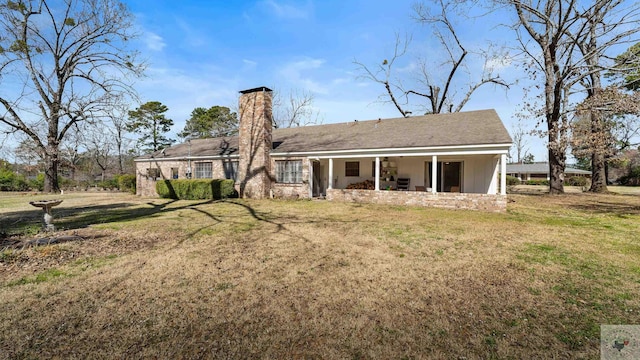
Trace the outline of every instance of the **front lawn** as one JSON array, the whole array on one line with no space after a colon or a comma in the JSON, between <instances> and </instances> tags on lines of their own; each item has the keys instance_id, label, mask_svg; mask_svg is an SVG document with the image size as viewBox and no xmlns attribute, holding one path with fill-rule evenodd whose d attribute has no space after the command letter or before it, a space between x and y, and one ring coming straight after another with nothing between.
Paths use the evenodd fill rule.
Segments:
<instances>
[{"instance_id":1,"label":"front lawn","mask_svg":"<svg viewBox=\"0 0 640 360\"><path fill-rule=\"evenodd\" d=\"M356 358L599 358L600 324L640 324L640 200L639 196L575 194L553 197L546 195L509 195L508 211L504 214L310 201L172 201L117 194L64 194L65 201L53 211L60 234L71 240L48 246L22 248L19 241L37 238L42 212L27 203L43 196L0 195L0 241L6 248L0 252L0 357L17 358Z\"/></svg>"}]
</instances>

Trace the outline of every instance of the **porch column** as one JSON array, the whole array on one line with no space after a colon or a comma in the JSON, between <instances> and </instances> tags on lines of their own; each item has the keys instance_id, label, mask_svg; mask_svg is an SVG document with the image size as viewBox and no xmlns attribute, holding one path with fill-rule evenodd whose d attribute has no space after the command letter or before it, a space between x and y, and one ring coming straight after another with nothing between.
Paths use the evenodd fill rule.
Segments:
<instances>
[{"instance_id":1,"label":"porch column","mask_svg":"<svg viewBox=\"0 0 640 360\"><path fill-rule=\"evenodd\" d=\"M437 191L437 156L433 154L432 159L432 168L431 187L432 188L431 192L435 194Z\"/></svg>"},{"instance_id":2,"label":"porch column","mask_svg":"<svg viewBox=\"0 0 640 360\"><path fill-rule=\"evenodd\" d=\"M493 195L497 194L498 181L498 173L500 168L500 164L499 163L500 159L496 156L495 156L492 161L494 166L490 184L489 188L487 193Z\"/></svg>"},{"instance_id":3,"label":"porch column","mask_svg":"<svg viewBox=\"0 0 640 360\"><path fill-rule=\"evenodd\" d=\"M507 159L506 154L502 154L500 159L501 165L501 171L500 184L501 192L500 190L501 195L506 195L506 163Z\"/></svg>"},{"instance_id":4,"label":"porch column","mask_svg":"<svg viewBox=\"0 0 640 360\"><path fill-rule=\"evenodd\" d=\"M308 163L309 169L308 173L309 179L308 183L309 185L309 198L312 199L313 197L313 186L314 188L313 180L314 176L313 175L313 163L314 163L312 159L308 159Z\"/></svg>"},{"instance_id":5,"label":"porch column","mask_svg":"<svg viewBox=\"0 0 640 360\"><path fill-rule=\"evenodd\" d=\"M328 189L333 189L333 158L329 158L329 169Z\"/></svg>"},{"instance_id":6,"label":"porch column","mask_svg":"<svg viewBox=\"0 0 640 360\"><path fill-rule=\"evenodd\" d=\"M378 191L380 190L380 175L379 177L380 171L380 159L381 158L377 157L375 159L375 180L374 178L375 184L375 190Z\"/></svg>"}]
</instances>

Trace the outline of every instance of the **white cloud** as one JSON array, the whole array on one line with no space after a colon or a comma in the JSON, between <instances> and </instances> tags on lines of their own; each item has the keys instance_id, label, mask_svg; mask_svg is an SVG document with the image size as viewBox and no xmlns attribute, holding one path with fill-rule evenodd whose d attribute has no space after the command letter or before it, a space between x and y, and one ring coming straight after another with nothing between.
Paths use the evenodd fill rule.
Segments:
<instances>
[{"instance_id":1,"label":"white cloud","mask_svg":"<svg viewBox=\"0 0 640 360\"><path fill-rule=\"evenodd\" d=\"M322 59L305 58L305 59L288 63L282 68L281 68L279 72L287 82L291 83L296 87L302 88L312 92L323 94L328 93L328 89L318 81L313 80L311 74L320 69L324 65L326 61Z\"/></svg>"},{"instance_id":2,"label":"white cloud","mask_svg":"<svg viewBox=\"0 0 640 360\"><path fill-rule=\"evenodd\" d=\"M197 48L207 45L208 41L208 35L204 33L198 28L194 27L190 22L180 19L176 19L176 23L178 27L183 33L183 41L187 44L192 47Z\"/></svg>"},{"instance_id":3,"label":"white cloud","mask_svg":"<svg viewBox=\"0 0 640 360\"><path fill-rule=\"evenodd\" d=\"M498 72L511 66L512 62L512 58L509 56L505 56L503 57L498 57L492 58L487 60L485 64L485 70L489 71L490 72Z\"/></svg>"},{"instance_id":4,"label":"white cloud","mask_svg":"<svg viewBox=\"0 0 640 360\"><path fill-rule=\"evenodd\" d=\"M152 67L147 70L149 76L138 83L136 87L140 93L145 95L141 102L154 101L159 101L170 108L166 116L175 122L171 132L173 137L184 128L185 121L189 116L192 110L197 107L210 107L215 105L226 106L234 110L237 106L237 98L238 90L242 88L236 79L232 77L226 77L214 74L203 69L189 73L181 69L172 68Z\"/></svg>"},{"instance_id":5,"label":"white cloud","mask_svg":"<svg viewBox=\"0 0 640 360\"><path fill-rule=\"evenodd\" d=\"M143 38L143 40L146 45L150 50L155 51L162 51L162 50L166 45L163 38L160 36L152 32L146 32Z\"/></svg>"},{"instance_id":6,"label":"white cloud","mask_svg":"<svg viewBox=\"0 0 640 360\"><path fill-rule=\"evenodd\" d=\"M244 65L245 69L252 69L256 68L258 63L255 61L250 60L246 59L242 59L242 61Z\"/></svg>"},{"instance_id":7,"label":"white cloud","mask_svg":"<svg viewBox=\"0 0 640 360\"><path fill-rule=\"evenodd\" d=\"M273 0L267 0L262 2L273 14L280 18L287 19L305 19L309 18L310 12L309 3L304 7L297 7L291 4L287 4Z\"/></svg>"}]
</instances>

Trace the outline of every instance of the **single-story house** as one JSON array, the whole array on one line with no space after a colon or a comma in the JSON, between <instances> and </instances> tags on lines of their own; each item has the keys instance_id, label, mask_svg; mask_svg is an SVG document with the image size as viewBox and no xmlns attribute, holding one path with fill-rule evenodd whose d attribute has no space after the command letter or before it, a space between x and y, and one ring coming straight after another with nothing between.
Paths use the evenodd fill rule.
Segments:
<instances>
[{"instance_id":1,"label":"single-story house","mask_svg":"<svg viewBox=\"0 0 640 360\"><path fill-rule=\"evenodd\" d=\"M538 162L540 163L522 164L507 164L507 175L516 177L519 181L536 180L550 180L549 171L549 163L545 162ZM566 177L575 176L582 176L590 178L592 172L569 167L565 167L565 173Z\"/></svg>"},{"instance_id":2,"label":"single-story house","mask_svg":"<svg viewBox=\"0 0 640 360\"><path fill-rule=\"evenodd\" d=\"M280 129L272 129L272 91L265 87L241 91L239 103L239 136L193 140L136 158L137 180L137 194L145 196L156 196L155 182L162 179L201 178L234 178L239 195L244 198L325 198L330 201L346 201L505 211L506 207L506 157L512 140L494 109L390 119L382 119Z\"/></svg>"}]
</instances>

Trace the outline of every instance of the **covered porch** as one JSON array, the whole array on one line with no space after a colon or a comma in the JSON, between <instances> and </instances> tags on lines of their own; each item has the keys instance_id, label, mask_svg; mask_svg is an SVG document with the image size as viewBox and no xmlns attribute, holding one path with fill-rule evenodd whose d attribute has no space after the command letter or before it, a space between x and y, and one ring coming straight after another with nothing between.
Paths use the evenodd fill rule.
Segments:
<instances>
[{"instance_id":1,"label":"covered porch","mask_svg":"<svg viewBox=\"0 0 640 360\"><path fill-rule=\"evenodd\" d=\"M480 149L475 146L469 149L438 149L420 152L398 151L374 152L367 154L318 154L314 156L308 156L309 166L309 197L325 196L328 200L451 208L459 208L494 211L504 211L506 207L506 168L507 148L498 148L489 146Z\"/></svg>"}]
</instances>

